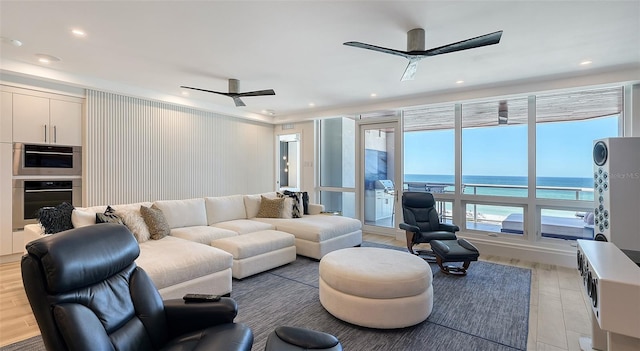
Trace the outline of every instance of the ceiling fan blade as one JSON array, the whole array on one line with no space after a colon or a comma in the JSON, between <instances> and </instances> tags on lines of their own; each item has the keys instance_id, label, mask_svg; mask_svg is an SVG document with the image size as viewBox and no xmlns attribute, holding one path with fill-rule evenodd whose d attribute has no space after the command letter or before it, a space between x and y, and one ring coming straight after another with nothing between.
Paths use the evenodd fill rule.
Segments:
<instances>
[{"instance_id":1,"label":"ceiling fan blade","mask_svg":"<svg viewBox=\"0 0 640 351\"><path fill-rule=\"evenodd\" d=\"M270 89L266 90L262 90L249 92L238 93L237 95L241 97L248 96L261 96L272 95L276 95L274 90Z\"/></svg>"},{"instance_id":2,"label":"ceiling fan blade","mask_svg":"<svg viewBox=\"0 0 640 351\"><path fill-rule=\"evenodd\" d=\"M241 107L246 106L244 102L237 96L232 96L234 102L236 107Z\"/></svg>"},{"instance_id":3,"label":"ceiling fan blade","mask_svg":"<svg viewBox=\"0 0 640 351\"><path fill-rule=\"evenodd\" d=\"M401 79L401 81L413 80L415 76L417 69L417 65L418 63L421 59L421 57L410 58L409 62L408 66L407 66Z\"/></svg>"},{"instance_id":4,"label":"ceiling fan blade","mask_svg":"<svg viewBox=\"0 0 640 351\"><path fill-rule=\"evenodd\" d=\"M179 86L182 88L190 89L200 91L211 93L219 94L221 95L230 96L229 93L223 92L221 92L209 90L197 88L185 86Z\"/></svg>"},{"instance_id":5,"label":"ceiling fan blade","mask_svg":"<svg viewBox=\"0 0 640 351\"><path fill-rule=\"evenodd\" d=\"M403 51L386 48L372 45L364 43L351 41L352 42L346 42L342 44L344 45L371 50L395 55L404 57L410 59L413 55L407 52Z\"/></svg>"},{"instance_id":6,"label":"ceiling fan blade","mask_svg":"<svg viewBox=\"0 0 640 351\"><path fill-rule=\"evenodd\" d=\"M496 44L500 42L501 37L503 30L499 31L472 38L468 39L458 42L445 45L440 47L434 48L424 51L413 51L409 54L413 54L425 56L433 56L443 54L480 47L485 46L492 45Z\"/></svg>"}]
</instances>

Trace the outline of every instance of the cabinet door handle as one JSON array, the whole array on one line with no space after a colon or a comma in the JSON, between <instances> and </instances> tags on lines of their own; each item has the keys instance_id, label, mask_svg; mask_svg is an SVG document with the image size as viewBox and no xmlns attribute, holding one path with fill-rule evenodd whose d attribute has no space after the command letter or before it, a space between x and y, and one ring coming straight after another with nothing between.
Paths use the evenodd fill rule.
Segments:
<instances>
[{"instance_id":1,"label":"cabinet door handle","mask_svg":"<svg viewBox=\"0 0 640 351\"><path fill-rule=\"evenodd\" d=\"M54 125L53 127L54 131L54 138L53 142L56 143L57 143L57 126Z\"/></svg>"},{"instance_id":2,"label":"cabinet door handle","mask_svg":"<svg viewBox=\"0 0 640 351\"><path fill-rule=\"evenodd\" d=\"M44 141L46 144L47 140L47 126L45 123L44 128Z\"/></svg>"}]
</instances>

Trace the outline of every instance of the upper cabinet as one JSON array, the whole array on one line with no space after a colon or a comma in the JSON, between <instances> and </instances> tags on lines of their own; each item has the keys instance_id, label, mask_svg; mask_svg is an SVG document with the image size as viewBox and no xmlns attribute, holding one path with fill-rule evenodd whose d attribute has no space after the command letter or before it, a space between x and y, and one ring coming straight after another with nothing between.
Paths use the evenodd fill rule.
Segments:
<instances>
[{"instance_id":1,"label":"upper cabinet","mask_svg":"<svg viewBox=\"0 0 640 351\"><path fill-rule=\"evenodd\" d=\"M26 95L13 93L13 140L17 142L48 144L54 144L78 146L82 145L82 104L76 102L53 99L37 96Z\"/></svg>"}]
</instances>

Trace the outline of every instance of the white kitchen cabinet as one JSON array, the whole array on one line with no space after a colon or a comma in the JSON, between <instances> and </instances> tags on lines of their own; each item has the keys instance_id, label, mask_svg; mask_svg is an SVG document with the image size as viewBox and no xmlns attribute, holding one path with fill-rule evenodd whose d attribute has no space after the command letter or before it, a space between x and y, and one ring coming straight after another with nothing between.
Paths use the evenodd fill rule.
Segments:
<instances>
[{"instance_id":1,"label":"white kitchen cabinet","mask_svg":"<svg viewBox=\"0 0 640 351\"><path fill-rule=\"evenodd\" d=\"M50 117L51 135L51 139L53 143L64 145L80 146L82 143L82 104L73 102L51 99L50 102Z\"/></svg>"},{"instance_id":2,"label":"white kitchen cabinet","mask_svg":"<svg viewBox=\"0 0 640 351\"><path fill-rule=\"evenodd\" d=\"M0 142L5 142L10 143L13 141L12 136L12 115L13 111L12 104L12 94L8 92L3 91L1 95L0 106Z\"/></svg>"},{"instance_id":3,"label":"white kitchen cabinet","mask_svg":"<svg viewBox=\"0 0 640 351\"><path fill-rule=\"evenodd\" d=\"M80 103L13 93L13 140L17 142L45 144L54 144L80 146L82 141L81 138L82 106Z\"/></svg>"}]
</instances>

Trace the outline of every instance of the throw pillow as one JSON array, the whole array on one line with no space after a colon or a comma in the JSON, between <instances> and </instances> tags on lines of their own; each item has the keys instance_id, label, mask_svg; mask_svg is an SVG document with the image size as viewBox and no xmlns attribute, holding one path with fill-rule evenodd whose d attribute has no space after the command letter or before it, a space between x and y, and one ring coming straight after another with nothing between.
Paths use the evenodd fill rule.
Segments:
<instances>
[{"instance_id":1,"label":"throw pillow","mask_svg":"<svg viewBox=\"0 0 640 351\"><path fill-rule=\"evenodd\" d=\"M134 235L134 236L139 243L147 241L150 237L150 233L146 224L142 216L139 208L128 208L122 209L118 208L115 213L121 218L124 223L130 230Z\"/></svg>"},{"instance_id":2,"label":"throw pillow","mask_svg":"<svg viewBox=\"0 0 640 351\"><path fill-rule=\"evenodd\" d=\"M107 206L107 208L104 213L96 213L96 223L113 223L120 224L124 225L124 223L120 217L116 214L114 209L110 206Z\"/></svg>"},{"instance_id":3,"label":"throw pillow","mask_svg":"<svg viewBox=\"0 0 640 351\"><path fill-rule=\"evenodd\" d=\"M282 211L284 207L284 203L285 199L283 198L278 198L272 199L262 196L261 197L260 208L256 217L259 218L280 218Z\"/></svg>"},{"instance_id":4,"label":"throw pillow","mask_svg":"<svg viewBox=\"0 0 640 351\"><path fill-rule=\"evenodd\" d=\"M96 224L96 217L95 212L76 209L73 209L71 216L71 221L74 228L77 228L86 226Z\"/></svg>"},{"instance_id":5,"label":"throw pillow","mask_svg":"<svg viewBox=\"0 0 640 351\"><path fill-rule=\"evenodd\" d=\"M302 193L296 192L291 192L286 190L282 193L277 193L277 196L283 198L287 197L292 199L293 200L293 204L292 209L291 218L301 218L303 214L302 195Z\"/></svg>"},{"instance_id":6,"label":"throw pillow","mask_svg":"<svg viewBox=\"0 0 640 351\"><path fill-rule=\"evenodd\" d=\"M64 202L54 207L45 207L41 208L36 211L36 217L44 229L45 234L53 234L74 228L71 219L71 215L74 209L72 205L66 202Z\"/></svg>"},{"instance_id":7,"label":"throw pillow","mask_svg":"<svg viewBox=\"0 0 640 351\"><path fill-rule=\"evenodd\" d=\"M305 215L309 215L309 199L308 192L302 192L303 207L304 213Z\"/></svg>"},{"instance_id":8,"label":"throw pillow","mask_svg":"<svg viewBox=\"0 0 640 351\"><path fill-rule=\"evenodd\" d=\"M168 223L164 215L160 209L152 205L151 207L141 206L140 208L140 212L148 228L150 235L150 239L157 240L161 239L170 234L170 228Z\"/></svg>"}]
</instances>

